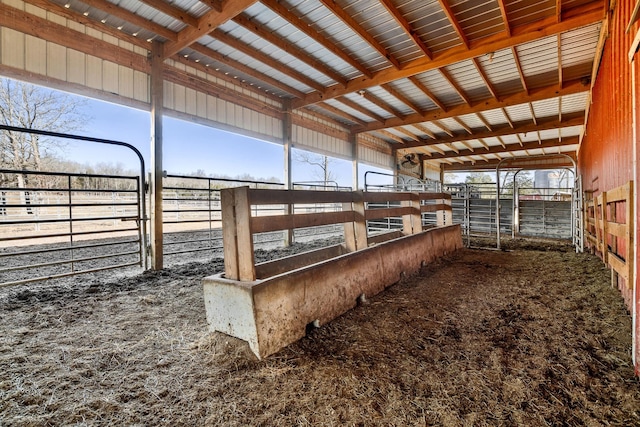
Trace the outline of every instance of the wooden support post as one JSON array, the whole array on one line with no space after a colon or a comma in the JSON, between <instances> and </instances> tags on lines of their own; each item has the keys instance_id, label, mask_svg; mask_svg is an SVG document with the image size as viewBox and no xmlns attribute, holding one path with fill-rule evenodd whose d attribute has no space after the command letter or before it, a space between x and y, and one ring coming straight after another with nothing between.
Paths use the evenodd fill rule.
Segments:
<instances>
[{"instance_id":1,"label":"wooden support post","mask_svg":"<svg viewBox=\"0 0 640 427\"><path fill-rule=\"evenodd\" d=\"M163 107L163 43L153 40L152 49L150 56L151 74L150 78L151 88L151 169L150 195L151 203L150 215L151 269L160 271L163 267L163 208L162 204L163 168L162 164L163 156L163 129L162 125Z\"/></svg>"},{"instance_id":2,"label":"wooden support post","mask_svg":"<svg viewBox=\"0 0 640 427\"><path fill-rule=\"evenodd\" d=\"M249 187L221 189L222 219L225 274L227 279L243 281L254 281L256 277L254 261L253 236L251 230L251 205L249 199Z\"/></svg>"},{"instance_id":3,"label":"wooden support post","mask_svg":"<svg viewBox=\"0 0 640 427\"><path fill-rule=\"evenodd\" d=\"M357 191L359 188L359 173L358 152L357 135L354 133L350 133L349 137L352 148L352 191Z\"/></svg>"},{"instance_id":4,"label":"wooden support post","mask_svg":"<svg viewBox=\"0 0 640 427\"><path fill-rule=\"evenodd\" d=\"M290 190L293 188L292 183L292 129L291 106L291 100L285 100L283 104L284 106L284 118L282 123L283 129L284 166L284 176L286 189ZM293 238L294 230L289 229L283 231L284 237L284 245L287 247L293 243ZM286 204L284 214L289 215L293 214L293 208L291 204Z\"/></svg>"},{"instance_id":5,"label":"wooden support post","mask_svg":"<svg viewBox=\"0 0 640 427\"><path fill-rule=\"evenodd\" d=\"M602 232L601 230L602 254L604 263L608 265L608 255L609 251L608 244L608 230L607 207L607 193L603 191L600 196L601 204Z\"/></svg>"},{"instance_id":6,"label":"wooden support post","mask_svg":"<svg viewBox=\"0 0 640 427\"><path fill-rule=\"evenodd\" d=\"M422 231L422 224L420 206L420 200L417 194L412 193L409 200L402 201L401 204L404 207L411 207L411 213L406 215L402 215L403 226L402 235L409 235L418 233Z\"/></svg>"},{"instance_id":7,"label":"wooden support post","mask_svg":"<svg viewBox=\"0 0 640 427\"><path fill-rule=\"evenodd\" d=\"M364 193L361 191L357 191L353 193L354 197L353 205L354 217L354 234L356 245L356 250L364 249L368 247L368 237L366 221L365 210Z\"/></svg>"},{"instance_id":8,"label":"wooden support post","mask_svg":"<svg viewBox=\"0 0 640 427\"><path fill-rule=\"evenodd\" d=\"M611 222L617 222L617 214L616 203L612 203L607 207L605 207L605 214L604 218L607 222L607 210L609 213L609 217ZM611 268L611 286L616 289L618 288L618 282L619 276L617 272L614 268ZM611 250L614 254L618 254L618 241L617 243L618 236L614 235L613 234L611 244ZM605 234L605 245L606 243L606 236Z\"/></svg>"}]
</instances>

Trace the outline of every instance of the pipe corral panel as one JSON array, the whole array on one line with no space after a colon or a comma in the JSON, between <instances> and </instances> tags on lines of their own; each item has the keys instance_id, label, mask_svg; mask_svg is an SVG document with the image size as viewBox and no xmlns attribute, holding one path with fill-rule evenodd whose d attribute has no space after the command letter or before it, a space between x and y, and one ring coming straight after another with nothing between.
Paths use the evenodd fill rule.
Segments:
<instances>
[{"instance_id":1,"label":"pipe corral panel","mask_svg":"<svg viewBox=\"0 0 640 427\"><path fill-rule=\"evenodd\" d=\"M226 279L223 274L206 277L203 282L207 320L210 330L224 333L246 341L258 358L264 358L305 336L307 327L311 322L317 326L327 323L356 306L358 298L377 294L389 286L398 282L402 276L416 273L422 266L463 247L460 225L433 228L417 234L402 237L361 250L345 254L263 279L250 282L237 281Z\"/></svg>"}]
</instances>

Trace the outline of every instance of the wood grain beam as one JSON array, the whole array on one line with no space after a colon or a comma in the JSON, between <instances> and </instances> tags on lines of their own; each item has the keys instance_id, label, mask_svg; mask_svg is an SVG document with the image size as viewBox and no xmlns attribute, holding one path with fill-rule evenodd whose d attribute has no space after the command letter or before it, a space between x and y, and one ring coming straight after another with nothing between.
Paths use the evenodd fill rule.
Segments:
<instances>
[{"instance_id":1,"label":"wood grain beam","mask_svg":"<svg viewBox=\"0 0 640 427\"><path fill-rule=\"evenodd\" d=\"M421 109L411 100L406 96L397 90L392 87L391 84L384 84L380 86L394 97L417 113L421 113Z\"/></svg>"},{"instance_id":2,"label":"wood grain beam","mask_svg":"<svg viewBox=\"0 0 640 427\"><path fill-rule=\"evenodd\" d=\"M441 75L452 87L460 97L467 105L471 105L471 102L469 98L461 87L453 78L444 68L440 68L437 70Z\"/></svg>"},{"instance_id":3,"label":"wood grain beam","mask_svg":"<svg viewBox=\"0 0 640 427\"><path fill-rule=\"evenodd\" d=\"M82 0L82 2L90 6L101 10L113 16L123 20L131 24L147 30L169 40L173 41L178 39L178 34L175 32L168 29L161 25L146 19L108 1L104 0Z\"/></svg>"},{"instance_id":4,"label":"wood grain beam","mask_svg":"<svg viewBox=\"0 0 640 427\"><path fill-rule=\"evenodd\" d=\"M432 54L426 43L422 41L422 40L407 20L393 4L390 0L380 0L381 3L393 17L403 30L421 50L427 58L432 59Z\"/></svg>"},{"instance_id":5,"label":"wood grain beam","mask_svg":"<svg viewBox=\"0 0 640 427\"><path fill-rule=\"evenodd\" d=\"M475 103L470 106L463 104L453 107L446 111L439 110L430 110L422 114L413 114L400 119L393 118L386 120L382 123L372 123L362 128L353 129L357 132L364 132L389 127L394 127L465 115L502 108L545 99L588 91L589 89L589 84L585 84L580 80L569 81L564 83L563 89L559 89L555 81L552 85L540 88L532 89L529 94L521 92L511 95L502 97L498 100L491 98Z\"/></svg>"},{"instance_id":6,"label":"wood grain beam","mask_svg":"<svg viewBox=\"0 0 640 427\"><path fill-rule=\"evenodd\" d=\"M337 98L337 101L367 116L372 118L379 123L384 122L384 118L378 115L354 101L346 97Z\"/></svg>"},{"instance_id":7,"label":"wood grain beam","mask_svg":"<svg viewBox=\"0 0 640 427\"><path fill-rule=\"evenodd\" d=\"M552 130L567 127L584 125L584 114L580 113L569 116L565 116L562 121L558 121L556 116L540 119L537 125L532 124L529 120L521 122L514 123L514 129L507 125L494 126L492 131L481 129L474 129L473 134L455 134L452 136L445 137L434 140L423 140L419 143L406 143L407 148L420 145L429 145L467 140L487 138L510 135L518 133L526 134L532 132L538 132L542 130Z\"/></svg>"},{"instance_id":8,"label":"wood grain beam","mask_svg":"<svg viewBox=\"0 0 640 427\"><path fill-rule=\"evenodd\" d=\"M321 3L340 19L357 34L372 47L382 56L391 63L393 67L397 69L401 68L401 65L396 58L361 25L334 0L320 0Z\"/></svg>"},{"instance_id":9,"label":"wood grain beam","mask_svg":"<svg viewBox=\"0 0 640 427\"><path fill-rule=\"evenodd\" d=\"M544 38L553 35L602 21L604 14L603 1L594 1L582 6L574 8L571 16L566 16L561 23L557 23L554 18L547 18L514 28L509 37L504 33L500 33L475 41L471 41L468 50L463 45L441 51L430 60L425 57L415 59L404 64L400 70L388 68L378 72L372 77L361 77L350 80L345 88L341 85L335 85L327 88L324 94L315 92L309 94L303 99L293 101L292 107L295 108L354 92L415 75L493 52ZM276 0L265 0L265 4L270 4Z\"/></svg>"},{"instance_id":10,"label":"wood grain beam","mask_svg":"<svg viewBox=\"0 0 640 427\"><path fill-rule=\"evenodd\" d=\"M472 61L478 73L482 79L485 85L491 94L495 99L498 99L499 97L493 85L490 81L487 75L483 69L477 58L472 58Z\"/></svg>"},{"instance_id":11,"label":"wood grain beam","mask_svg":"<svg viewBox=\"0 0 640 427\"><path fill-rule=\"evenodd\" d=\"M318 103L317 106L335 115L355 123L361 124L361 125L366 123L365 121L345 112L344 111L329 104L325 103Z\"/></svg>"},{"instance_id":12,"label":"wood grain beam","mask_svg":"<svg viewBox=\"0 0 640 427\"><path fill-rule=\"evenodd\" d=\"M508 37L511 37L511 29L505 4L505 0L497 0L500 10L503 22L505 28L505 32Z\"/></svg>"},{"instance_id":13,"label":"wood grain beam","mask_svg":"<svg viewBox=\"0 0 640 427\"><path fill-rule=\"evenodd\" d=\"M224 2L222 10L212 9L200 18L198 20L197 26L190 26L178 33L177 39L165 44L163 54L165 59L179 52L183 49L197 42L197 40L206 35L218 27L241 13L247 8L255 3L258 0L235 0Z\"/></svg>"},{"instance_id":14,"label":"wood grain beam","mask_svg":"<svg viewBox=\"0 0 640 427\"><path fill-rule=\"evenodd\" d=\"M212 59L225 64L238 71L252 76L261 81L267 84L280 89L297 97L303 97L304 93L285 84L279 80L258 72L251 68L237 61L235 61L217 52L198 43L191 46L193 50L207 56Z\"/></svg>"},{"instance_id":15,"label":"wood grain beam","mask_svg":"<svg viewBox=\"0 0 640 427\"><path fill-rule=\"evenodd\" d=\"M544 158L534 157L530 159L515 158L511 161L502 162L501 169L517 168L518 169L552 169L564 167L573 167L572 162L565 156L568 155L575 160L575 153L564 153L564 155L549 155ZM444 167L445 172L471 171L476 170L490 170L495 171L496 166L501 162L499 160L492 160L482 163L478 163L478 161L466 161L463 163L454 165L450 164Z\"/></svg>"},{"instance_id":16,"label":"wood grain beam","mask_svg":"<svg viewBox=\"0 0 640 427\"><path fill-rule=\"evenodd\" d=\"M289 76L294 79L318 91L324 90L324 86L309 77L303 73L276 60L271 56L241 41L218 29L211 31L210 36L240 52L241 52L262 63Z\"/></svg>"},{"instance_id":17,"label":"wood grain beam","mask_svg":"<svg viewBox=\"0 0 640 427\"><path fill-rule=\"evenodd\" d=\"M523 89L524 93L528 93L529 91L526 81L526 80L518 55L517 50L515 46L511 46L511 50L516 66Z\"/></svg>"},{"instance_id":18,"label":"wood grain beam","mask_svg":"<svg viewBox=\"0 0 640 427\"><path fill-rule=\"evenodd\" d=\"M463 45L467 48L469 47L469 42L453 11L448 3L448 0L438 0L447 18L451 24L461 41Z\"/></svg>"},{"instance_id":19,"label":"wood grain beam","mask_svg":"<svg viewBox=\"0 0 640 427\"><path fill-rule=\"evenodd\" d=\"M299 48L274 32L266 30L264 26L259 23L254 21L244 14L241 14L232 19L234 22L255 34L285 52L303 62L332 79L345 87L347 81L342 75L322 62L308 54L304 50Z\"/></svg>"},{"instance_id":20,"label":"wood grain beam","mask_svg":"<svg viewBox=\"0 0 640 427\"><path fill-rule=\"evenodd\" d=\"M162 0L140 0L140 1L165 14L176 19L189 26L193 26L194 27L198 25L198 19L185 11L169 3Z\"/></svg>"},{"instance_id":21,"label":"wood grain beam","mask_svg":"<svg viewBox=\"0 0 640 427\"><path fill-rule=\"evenodd\" d=\"M286 20L291 24L335 55L362 73L368 79L372 78L372 73L362 64L351 57L346 50L336 45L313 28L311 24L303 20L293 13L283 4L276 0L261 0L261 3ZM331 97L333 98L344 95L353 91L346 91L338 95ZM301 102L299 104L292 108L298 108L302 106ZM312 103L304 103L307 105ZM317 99L317 102L322 99Z\"/></svg>"},{"instance_id":22,"label":"wood grain beam","mask_svg":"<svg viewBox=\"0 0 640 427\"><path fill-rule=\"evenodd\" d=\"M422 92L442 111L446 111L446 106L441 102L438 99L418 78L414 76L411 76L407 79L412 83Z\"/></svg>"}]
</instances>

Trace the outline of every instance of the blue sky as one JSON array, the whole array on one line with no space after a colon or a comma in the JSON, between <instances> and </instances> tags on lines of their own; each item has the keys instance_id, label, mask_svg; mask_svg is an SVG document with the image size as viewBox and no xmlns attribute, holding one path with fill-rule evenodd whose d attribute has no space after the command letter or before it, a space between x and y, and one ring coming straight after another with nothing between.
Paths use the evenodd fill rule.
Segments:
<instances>
[{"instance_id":1,"label":"blue sky","mask_svg":"<svg viewBox=\"0 0 640 427\"><path fill-rule=\"evenodd\" d=\"M188 174L202 169L207 175L225 175L233 177L249 174L256 178L265 178L275 177L283 181L284 154L282 146L171 118L165 117L163 121L163 167L169 174ZM99 138L115 140L132 144L142 152L148 169L150 160L150 113L96 100L86 99L86 113L90 119L79 134ZM92 165L98 163L120 164L127 169L138 170L137 157L128 149L87 142L73 142L66 147L63 157L69 160ZM331 168L340 186L352 186L351 162L333 158ZM318 180L309 166L294 161L293 172L293 182ZM360 186L364 184L363 173L368 170L390 172L364 165L360 165Z\"/></svg>"}]
</instances>

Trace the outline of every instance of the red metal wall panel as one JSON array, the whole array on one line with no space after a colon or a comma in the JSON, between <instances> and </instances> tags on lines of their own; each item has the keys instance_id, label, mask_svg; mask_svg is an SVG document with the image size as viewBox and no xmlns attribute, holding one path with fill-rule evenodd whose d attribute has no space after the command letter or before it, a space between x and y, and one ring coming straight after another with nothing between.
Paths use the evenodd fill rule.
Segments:
<instances>
[{"instance_id":1,"label":"red metal wall panel","mask_svg":"<svg viewBox=\"0 0 640 427\"><path fill-rule=\"evenodd\" d=\"M635 4L633 0L623 0L616 2L609 21L609 35L606 42L597 78L592 91L592 101L585 134L578 153L578 168L583 180L583 189L594 191L594 196L622 185L634 178L634 146L636 139L634 132L634 104L633 91L636 90L636 97L640 94L638 73L639 63L634 67L629 61L628 53L638 28L638 24L634 25L630 32L625 32ZM640 310L640 302L637 298L637 277L632 290L624 282L618 285L629 310ZM636 317L634 327L636 373L638 373L640 357L640 320ZM636 211L635 226L635 236L640 236L639 222L640 217ZM632 72L636 74L634 89ZM640 106L636 98L636 108ZM636 55L636 60L640 60L640 56ZM638 253L634 262L638 262Z\"/></svg>"}]
</instances>

